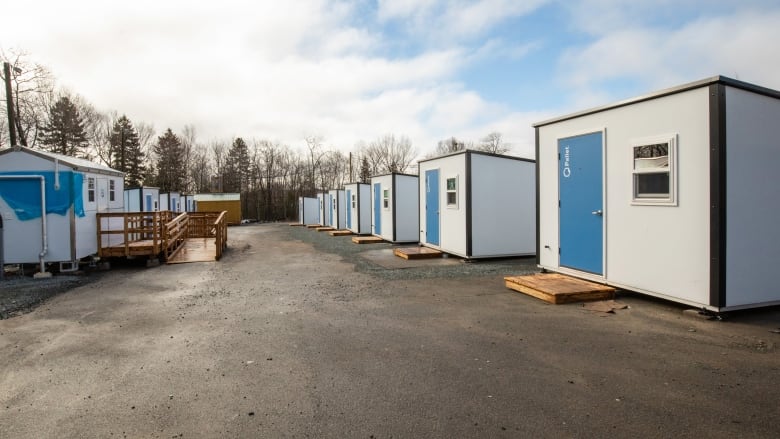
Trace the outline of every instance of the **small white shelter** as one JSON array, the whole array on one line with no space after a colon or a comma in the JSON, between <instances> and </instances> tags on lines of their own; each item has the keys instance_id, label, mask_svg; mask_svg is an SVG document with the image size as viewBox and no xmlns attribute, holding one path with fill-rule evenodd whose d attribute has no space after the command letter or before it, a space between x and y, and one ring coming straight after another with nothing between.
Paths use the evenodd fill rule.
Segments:
<instances>
[{"instance_id":1,"label":"small white shelter","mask_svg":"<svg viewBox=\"0 0 780 439\"><path fill-rule=\"evenodd\" d=\"M298 202L298 215L299 223L305 225L318 223L319 218L319 206L317 198L303 197L299 197Z\"/></svg>"},{"instance_id":2,"label":"small white shelter","mask_svg":"<svg viewBox=\"0 0 780 439\"><path fill-rule=\"evenodd\" d=\"M777 189L780 185L780 92L721 76L717 76L628 100L535 124L539 182L538 187L539 212L538 263L541 268L564 273L718 312L780 303L780 290L777 286L777 257L780 246L780 229L777 225Z\"/></svg>"},{"instance_id":3,"label":"small white shelter","mask_svg":"<svg viewBox=\"0 0 780 439\"><path fill-rule=\"evenodd\" d=\"M328 225L338 230L346 229L346 213L345 194L344 190L329 190L330 206L329 221Z\"/></svg>"},{"instance_id":4,"label":"small white shelter","mask_svg":"<svg viewBox=\"0 0 780 439\"><path fill-rule=\"evenodd\" d=\"M346 216L345 220L346 228L352 232L359 235L371 235L371 188L370 184L362 183L347 183L344 187L345 191L346 211Z\"/></svg>"},{"instance_id":5,"label":"small white shelter","mask_svg":"<svg viewBox=\"0 0 780 439\"><path fill-rule=\"evenodd\" d=\"M124 208L123 173L86 160L20 147L0 151L0 212L3 228L3 263L41 263L41 272L45 272L45 263L59 262L61 271L76 270L81 259L97 253L97 235L96 212L122 212Z\"/></svg>"},{"instance_id":6,"label":"small white shelter","mask_svg":"<svg viewBox=\"0 0 780 439\"><path fill-rule=\"evenodd\" d=\"M417 242L419 238L419 215L418 176L398 173L388 174L371 177L372 221L372 235L380 237L385 240L394 243Z\"/></svg>"},{"instance_id":7,"label":"small white shelter","mask_svg":"<svg viewBox=\"0 0 780 439\"><path fill-rule=\"evenodd\" d=\"M529 159L469 150L465 150L419 162L419 171L423 182L419 186L420 208L419 219L420 225L419 240L422 245L465 258L483 258L534 255L536 250L536 197L535 162Z\"/></svg>"},{"instance_id":8,"label":"small white shelter","mask_svg":"<svg viewBox=\"0 0 780 439\"><path fill-rule=\"evenodd\" d=\"M124 199L125 211L130 212L151 212L159 210L159 188L143 186L124 190Z\"/></svg>"},{"instance_id":9,"label":"small white shelter","mask_svg":"<svg viewBox=\"0 0 780 439\"><path fill-rule=\"evenodd\" d=\"M318 211L319 209L317 224L324 226L329 226L330 222L330 216L331 212L330 203L330 195L328 191L324 191L317 194L318 206Z\"/></svg>"},{"instance_id":10,"label":"small white shelter","mask_svg":"<svg viewBox=\"0 0 780 439\"><path fill-rule=\"evenodd\" d=\"M181 195L182 211L187 212L196 212L197 208L195 200L195 196L192 194L187 195Z\"/></svg>"},{"instance_id":11,"label":"small white shelter","mask_svg":"<svg viewBox=\"0 0 780 439\"><path fill-rule=\"evenodd\" d=\"M184 211L182 208L182 198L179 192L173 191L170 192L160 193L160 210L168 210L172 212L180 212Z\"/></svg>"}]
</instances>

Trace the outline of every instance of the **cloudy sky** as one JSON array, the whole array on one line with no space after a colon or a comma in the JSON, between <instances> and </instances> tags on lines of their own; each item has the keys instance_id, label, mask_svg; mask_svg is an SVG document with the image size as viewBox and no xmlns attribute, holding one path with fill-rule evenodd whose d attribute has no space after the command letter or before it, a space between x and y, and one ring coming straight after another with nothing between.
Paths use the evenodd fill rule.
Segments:
<instances>
[{"instance_id":1,"label":"cloudy sky","mask_svg":"<svg viewBox=\"0 0 780 439\"><path fill-rule=\"evenodd\" d=\"M569 1L525 0L282 0L200 2L172 0L145 1L28 0L3 2L0 48L22 49L34 60L48 66L61 85L82 96L102 111L125 113L131 120L152 123L159 133L168 127L178 133L186 123L196 126L198 141L263 138L302 147L304 136L321 135L326 146L348 151L360 140L370 141L386 133L408 136L421 154L431 151L438 140L452 136L473 141L498 130L512 146L512 155L533 156L533 122L720 74L780 90L780 2L776 0L597 0Z\"/></svg>"}]
</instances>

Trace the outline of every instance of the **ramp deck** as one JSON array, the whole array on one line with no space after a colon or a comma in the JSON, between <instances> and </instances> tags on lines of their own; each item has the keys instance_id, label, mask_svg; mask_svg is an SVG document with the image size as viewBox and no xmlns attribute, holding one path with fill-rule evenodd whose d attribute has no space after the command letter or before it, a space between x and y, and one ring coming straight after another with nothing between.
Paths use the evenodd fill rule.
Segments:
<instances>
[{"instance_id":1,"label":"ramp deck","mask_svg":"<svg viewBox=\"0 0 780 439\"><path fill-rule=\"evenodd\" d=\"M614 299L616 288L555 273L541 273L532 275L509 277L504 278L506 287L513 290L529 295L553 304L559 304L588 301Z\"/></svg>"},{"instance_id":2,"label":"ramp deck","mask_svg":"<svg viewBox=\"0 0 780 439\"><path fill-rule=\"evenodd\" d=\"M216 261L216 243L214 238L187 238L182 247L171 259L167 260L167 264L173 264L193 262L211 262Z\"/></svg>"}]
</instances>

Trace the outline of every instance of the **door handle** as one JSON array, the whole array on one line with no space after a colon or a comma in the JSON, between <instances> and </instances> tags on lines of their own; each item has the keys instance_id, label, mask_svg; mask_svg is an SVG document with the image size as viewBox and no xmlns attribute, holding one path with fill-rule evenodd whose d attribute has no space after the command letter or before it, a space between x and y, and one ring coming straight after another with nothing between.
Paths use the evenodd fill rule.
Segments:
<instances>
[{"instance_id":1,"label":"door handle","mask_svg":"<svg viewBox=\"0 0 780 439\"><path fill-rule=\"evenodd\" d=\"M599 210L594 211L590 212L594 215L601 216L603 216L603 212L600 208Z\"/></svg>"}]
</instances>

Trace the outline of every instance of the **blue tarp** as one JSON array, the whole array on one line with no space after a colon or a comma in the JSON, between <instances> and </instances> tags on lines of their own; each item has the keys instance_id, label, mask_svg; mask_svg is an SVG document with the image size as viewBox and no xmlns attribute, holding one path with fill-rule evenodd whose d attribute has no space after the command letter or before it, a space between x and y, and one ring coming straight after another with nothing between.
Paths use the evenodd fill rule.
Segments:
<instances>
[{"instance_id":1,"label":"blue tarp","mask_svg":"<svg viewBox=\"0 0 780 439\"><path fill-rule=\"evenodd\" d=\"M59 172L59 190L55 190L55 176L53 171L20 171L16 172L1 172L0 176L29 175L43 176L45 180L46 194L46 214L52 214L66 215L72 204L76 215L80 217L85 217L83 198L83 183L84 179L82 174L69 171ZM18 219L24 221L41 217L40 179L36 178L29 179L0 179L0 195L14 211Z\"/></svg>"}]
</instances>

